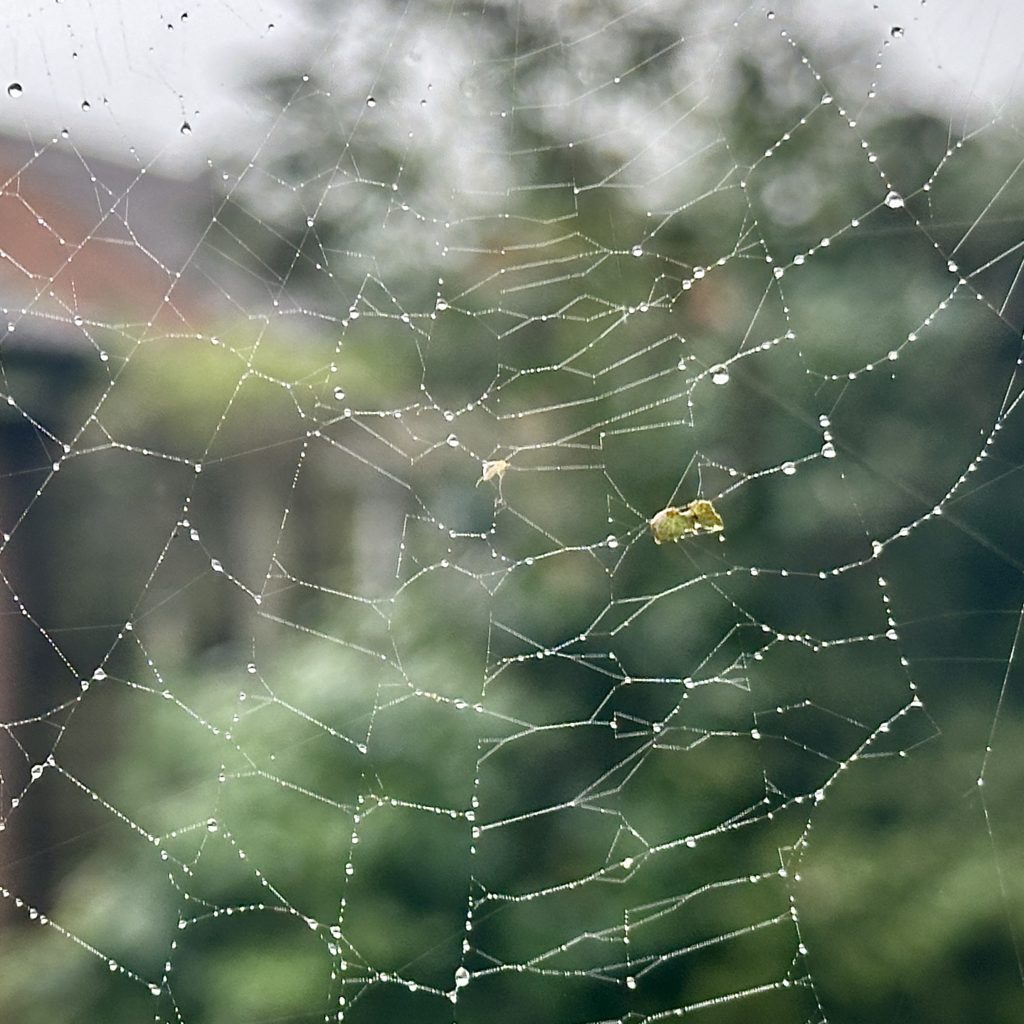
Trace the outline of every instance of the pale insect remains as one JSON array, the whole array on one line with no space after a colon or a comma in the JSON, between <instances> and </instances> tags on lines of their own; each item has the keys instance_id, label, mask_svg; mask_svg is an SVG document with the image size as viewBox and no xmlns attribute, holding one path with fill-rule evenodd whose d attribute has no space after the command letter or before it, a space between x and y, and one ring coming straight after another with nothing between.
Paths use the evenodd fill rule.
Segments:
<instances>
[{"instance_id":1,"label":"pale insect remains","mask_svg":"<svg viewBox=\"0 0 1024 1024\"><path fill-rule=\"evenodd\" d=\"M477 483L477 487L481 483L497 478L499 485L509 467L509 463L503 459L497 460L488 460L483 462L482 467L482 474Z\"/></svg>"},{"instance_id":2,"label":"pale insect remains","mask_svg":"<svg viewBox=\"0 0 1024 1024\"><path fill-rule=\"evenodd\" d=\"M724 530L724 522L711 501L706 499L697 499L682 507L670 506L658 512L649 522L655 543L659 544L670 541L676 542L683 538L704 533L717 533Z\"/></svg>"}]
</instances>

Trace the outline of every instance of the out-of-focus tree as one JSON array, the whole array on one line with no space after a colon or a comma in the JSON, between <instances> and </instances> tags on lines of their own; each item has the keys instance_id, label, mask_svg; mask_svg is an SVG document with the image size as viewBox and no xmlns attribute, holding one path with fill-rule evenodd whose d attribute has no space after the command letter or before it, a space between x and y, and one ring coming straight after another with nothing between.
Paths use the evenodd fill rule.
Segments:
<instances>
[{"instance_id":1,"label":"out-of-focus tree","mask_svg":"<svg viewBox=\"0 0 1024 1024\"><path fill-rule=\"evenodd\" d=\"M328 455L391 473L406 546L393 591L349 594L337 582L359 580L329 543L330 459L309 459L289 535L309 542L258 614L203 604L207 649L160 650L178 668L167 700L148 676L117 754L88 784L162 841L163 870L144 841L107 846L102 813L93 851L69 869L53 915L152 978L178 939L160 1013L196 1023L315 1013L344 994L350 1021L451 1019L452 970L467 939L474 978L457 1004L467 1020L630 1020L786 979L772 995L726 1000L703 1019L766 1020L933 1021L955 1006L999 1021L1020 998L985 826L968 800L997 682L982 660L945 672L953 638L1004 667L1008 617L956 614L1020 606L1015 540L1000 528L1000 504L965 498L909 532L882 560L903 654L888 645L871 545L927 514L972 459L971 443L994 418L1020 344L1014 308L993 317L958 280L1010 247L1002 223L970 234L949 271L950 215L993 196L1012 178L1011 156L995 140L950 155L946 129L926 114L877 114L859 129L843 106L844 84L811 73L787 41L730 8L638 11L625 4L397 4L309 4L310 45L258 89L267 105L266 135L210 239L273 293L301 339L259 348L264 383L289 378L294 409L257 395L230 419L238 443L215 454L229 486L236 455L320 438ZM186 378L153 352L158 392L122 387L124 423L149 421L162 451L209 433L238 375L230 333L211 370ZM50 993L78 992L79 1020L138 1020L139 993L85 955L48 974ZM715 499L727 537L656 548L644 518L698 491ZM627 990L607 929L639 916L632 955L658 965ZM989 812L1011 822L1017 769L1000 764ZM11 971L2 998L29 1022L39 1000ZM1007 262L974 279L994 295L1014 273ZM1004 706L1002 750L1021 732L1018 707ZM238 679L247 627L258 651L250 678ZM508 472L478 488L482 460L501 458ZM225 492L212 490L205 509L210 530L232 530L213 510ZM1004 853L1020 850L1021 836L1009 828L990 835ZM25 964L53 951L50 935L24 945ZM466 900L480 901L473 936L464 933ZM653 847L691 835L700 840L655 857ZM991 472L1006 509L1016 486ZM551 886L551 900L502 900ZM309 364L289 373L286 354L302 350Z\"/></svg>"}]
</instances>

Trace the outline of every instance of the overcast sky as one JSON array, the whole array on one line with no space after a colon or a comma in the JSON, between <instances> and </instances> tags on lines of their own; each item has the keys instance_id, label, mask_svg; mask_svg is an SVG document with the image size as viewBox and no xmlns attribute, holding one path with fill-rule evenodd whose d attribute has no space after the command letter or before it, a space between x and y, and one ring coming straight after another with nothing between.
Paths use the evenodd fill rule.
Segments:
<instances>
[{"instance_id":1,"label":"overcast sky","mask_svg":"<svg viewBox=\"0 0 1024 1024\"><path fill-rule=\"evenodd\" d=\"M299 0L23 0L6 6L6 30L0 40L0 131L33 133L41 142L66 128L82 151L98 151L123 161L160 159L160 168L185 174L196 172L229 133L246 124L239 85L246 78L286 61L302 31ZM885 58L882 84L889 102L910 102L937 108L956 122L985 120L1019 103L1024 81L1021 40L1024 36L1024 4L1017 0L792 0L750 4L721 0L721 6L761 18L775 7L772 29L790 26L794 38L841 46L845 38L876 38ZM368 42L382 55L387 53L386 32ZM345 0L339 10L352 10L360 0ZM675 0L682 7L693 0ZM650 5L637 0L639 10Z\"/></svg>"}]
</instances>

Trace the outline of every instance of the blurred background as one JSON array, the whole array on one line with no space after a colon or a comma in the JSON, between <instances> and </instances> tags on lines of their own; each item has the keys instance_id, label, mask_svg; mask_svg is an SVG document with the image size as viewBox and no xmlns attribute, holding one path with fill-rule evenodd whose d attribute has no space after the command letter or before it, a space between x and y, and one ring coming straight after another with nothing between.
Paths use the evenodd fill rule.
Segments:
<instances>
[{"instance_id":1,"label":"blurred background","mask_svg":"<svg viewBox=\"0 0 1024 1024\"><path fill-rule=\"evenodd\" d=\"M34 3L6 16L0 127L0 1019L24 1022L647 1022L1014 1022L1024 1013L1021 630L1024 617L1021 244L1024 236L1018 11L1010 4L815 3L298 1L276 4ZM656 546L648 519L699 497L713 500L726 530Z\"/></svg>"}]
</instances>

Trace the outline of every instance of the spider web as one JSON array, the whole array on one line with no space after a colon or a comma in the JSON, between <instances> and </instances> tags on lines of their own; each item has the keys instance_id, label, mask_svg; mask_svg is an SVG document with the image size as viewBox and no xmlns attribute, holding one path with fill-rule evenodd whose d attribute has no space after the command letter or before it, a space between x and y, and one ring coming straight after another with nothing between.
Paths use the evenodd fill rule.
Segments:
<instances>
[{"instance_id":1,"label":"spider web","mask_svg":"<svg viewBox=\"0 0 1024 1024\"><path fill-rule=\"evenodd\" d=\"M0 396L0 587L0 1008L16 1020L585 1022L1017 1019L1021 1005L1020 635L1024 621L1021 535L1021 145L1016 72L995 72L1013 12L985 2L968 17L941 3L817 5L520 2L307 4L43 5L7 17L5 138L0 145ZM708 500L725 527L655 544L651 519Z\"/></svg>"}]
</instances>

